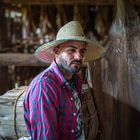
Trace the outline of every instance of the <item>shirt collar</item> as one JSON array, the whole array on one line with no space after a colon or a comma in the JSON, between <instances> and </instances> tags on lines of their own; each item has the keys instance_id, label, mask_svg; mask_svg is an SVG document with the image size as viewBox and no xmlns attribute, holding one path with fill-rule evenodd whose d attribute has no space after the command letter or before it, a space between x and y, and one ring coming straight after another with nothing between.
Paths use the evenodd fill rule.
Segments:
<instances>
[{"instance_id":1,"label":"shirt collar","mask_svg":"<svg viewBox=\"0 0 140 140\"><path fill-rule=\"evenodd\" d=\"M54 73L55 73L55 77L58 81L61 87L62 86L70 86L69 82L67 81L69 80L66 80L61 72L58 67L58 66L54 60L50 66L50 70ZM72 76L74 77L72 77L75 82L76 85L79 92L80 92L81 86L81 82L82 84L81 78L76 74L74 75Z\"/></svg>"},{"instance_id":2,"label":"shirt collar","mask_svg":"<svg viewBox=\"0 0 140 140\"><path fill-rule=\"evenodd\" d=\"M65 84L66 82L67 84L67 80L65 80L65 79L58 67L58 66L54 60L50 66L51 71L56 74L55 75L55 76L60 84L61 85Z\"/></svg>"}]
</instances>

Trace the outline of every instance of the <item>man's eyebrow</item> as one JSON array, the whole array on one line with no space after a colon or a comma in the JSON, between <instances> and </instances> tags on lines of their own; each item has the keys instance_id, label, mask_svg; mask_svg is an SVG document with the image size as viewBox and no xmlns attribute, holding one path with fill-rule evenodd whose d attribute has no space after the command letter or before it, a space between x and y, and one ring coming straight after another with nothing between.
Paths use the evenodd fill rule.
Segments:
<instances>
[{"instance_id":1,"label":"man's eyebrow","mask_svg":"<svg viewBox=\"0 0 140 140\"><path fill-rule=\"evenodd\" d=\"M77 49L77 47L72 45L71 45L69 46L68 47L68 48L72 48Z\"/></svg>"},{"instance_id":2,"label":"man's eyebrow","mask_svg":"<svg viewBox=\"0 0 140 140\"><path fill-rule=\"evenodd\" d=\"M82 50L86 51L88 49L84 48Z\"/></svg>"}]
</instances>

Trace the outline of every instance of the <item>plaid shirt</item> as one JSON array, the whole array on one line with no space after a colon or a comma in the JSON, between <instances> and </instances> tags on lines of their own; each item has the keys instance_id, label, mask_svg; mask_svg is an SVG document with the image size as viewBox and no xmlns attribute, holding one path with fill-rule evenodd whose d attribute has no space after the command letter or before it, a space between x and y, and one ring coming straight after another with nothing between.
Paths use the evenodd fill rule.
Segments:
<instances>
[{"instance_id":1,"label":"plaid shirt","mask_svg":"<svg viewBox=\"0 0 140 140\"><path fill-rule=\"evenodd\" d=\"M24 117L27 129L30 135L32 140L73 140L75 139L74 134L74 130L76 126L77 115L77 111L73 98L72 91L71 93L69 82L66 81L61 73L58 68L55 62L53 62L50 67L41 73L35 78L33 80L29 86L26 92L24 102ZM81 81L78 75L74 76L76 86L80 99L81 99L82 82Z\"/></svg>"}]
</instances>

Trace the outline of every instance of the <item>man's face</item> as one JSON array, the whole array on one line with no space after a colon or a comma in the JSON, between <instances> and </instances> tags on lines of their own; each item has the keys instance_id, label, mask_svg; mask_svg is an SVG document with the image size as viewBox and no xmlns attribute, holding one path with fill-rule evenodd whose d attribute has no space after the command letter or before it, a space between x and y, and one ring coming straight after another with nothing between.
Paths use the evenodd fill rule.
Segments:
<instances>
[{"instance_id":1,"label":"man's face","mask_svg":"<svg viewBox=\"0 0 140 140\"><path fill-rule=\"evenodd\" d=\"M59 49L55 51L56 60L59 66L65 70L67 72L71 74L75 74L75 73L79 72L80 68L81 68L82 62L83 61L86 50L86 44L85 42L77 41L68 41L62 44L56 49Z\"/></svg>"}]
</instances>

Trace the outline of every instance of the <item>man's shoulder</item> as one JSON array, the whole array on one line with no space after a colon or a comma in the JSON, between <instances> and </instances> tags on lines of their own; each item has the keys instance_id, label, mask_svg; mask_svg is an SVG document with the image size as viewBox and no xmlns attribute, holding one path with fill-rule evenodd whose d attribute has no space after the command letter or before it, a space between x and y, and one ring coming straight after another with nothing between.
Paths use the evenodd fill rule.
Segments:
<instances>
[{"instance_id":1,"label":"man's shoulder","mask_svg":"<svg viewBox=\"0 0 140 140\"><path fill-rule=\"evenodd\" d=\"M43 88L43 91L46 91L52 89L52 87L54 87L53 89L58 86L58 82L59 83L55 78L55 77L54 73L49 69L47 69L45 70L35 77L31 82L28 87L26 91L27 94L32 94L33 96L34 92L36 94L38 92L42 93L40 92Z\"/></svg>"},{"instance_id":2,"label":"man's shoulder","mask_svg":"<svg viewBox=\"0 0 140 140\"><path fill-rule=\"evenodd\" d=\"M55 81L55 77L56 77L55 73L53 73L51 69L48 68L46 69L40 73L32 80L31 84L34 83L40 83L45 82L50 83L54 81Z\"/></svg>"}]
</instances>

